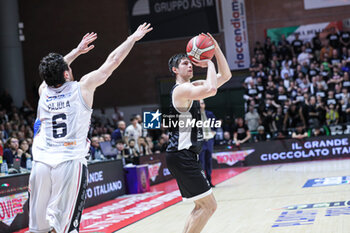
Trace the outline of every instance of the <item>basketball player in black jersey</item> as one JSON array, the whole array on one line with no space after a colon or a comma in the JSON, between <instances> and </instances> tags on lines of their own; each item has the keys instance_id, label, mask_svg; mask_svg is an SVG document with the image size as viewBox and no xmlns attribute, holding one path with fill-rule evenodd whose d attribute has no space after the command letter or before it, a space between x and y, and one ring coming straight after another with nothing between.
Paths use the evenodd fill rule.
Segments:
<instances>
[{"instance_id":1,"label":"basketball player in black jersey","mask_svg":"<svg viewBox=\"0 0 350 233\"><path fill-rule=\"evenodd\" d=\"M176 84L173 88L171 94L171 103L169 116L175 116L172 121L183 121L185 126L172 124L170 130L170 138L166 156L168 168L177 181L183 200L189 200L194 201L195 207L191 213L187 221L183 232L188 233L201 232L205 225L216 209L217 204L212 192L210 185L199 163L198 158L201 148L201 142L203 137L201 128L186 126L186 121L195 119L196 121L201 119L199 100L216 95L217 89L231 78L231 72L227 62L216 40L208 33L215 45L215 55L218 67L218 74L216 71L214 63L210 60L194 60L194 65L207 69L207 76L206 80L195 81L191 83L190 81L193 76L193 68L192 63L185 54L178 54L171 57L168 64L170 71L176 78Z\"/></svg>"}]
</instances>

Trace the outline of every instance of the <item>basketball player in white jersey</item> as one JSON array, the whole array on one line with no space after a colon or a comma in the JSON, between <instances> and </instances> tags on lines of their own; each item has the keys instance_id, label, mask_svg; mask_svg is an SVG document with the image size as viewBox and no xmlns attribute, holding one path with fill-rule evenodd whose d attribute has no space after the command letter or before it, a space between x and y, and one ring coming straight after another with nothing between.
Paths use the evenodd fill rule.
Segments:
<instances>
[{"instance_id":1,"label":"basketball player in white jersey","mask_svg":"<svg viewBox=\"0 0 350 233\"><path fill-rule=\"evenodd\" d=\"M82 77L79 82L74 80L70 66L71 62L81 54L85 53L92 49L93 45L88 45L98 37L95 33L88 34L84 37L78 47L64 57L58 54L52 53L42 59L39 68L39 74L44 80L39 89L40 96L37 113L37 125L33 145L33 157L34 161L29 183L30 200L29 205L29 232L79 232L79 226L86 194L87 178L87 165L86 158L90 144L87 138L92 110L94 92L97 87L103 84L129 53L136 41L140 40L152 29L149 24L144 23L118 47L110 54L100 68Z\"/></svg>"},{"instance_id":2,"label":"basketball player in white jersey","mask_svg":"<svg viewBox=\"0 0 350 233\"><path fill-rule=\"evenodd\" d=\"M167 164L170 171L177 181L183 200L194 201L195 207L191 213L185 225L183 233L200 233L216 209L217 205L209 183L198 161L198 154L200 153L203 134L201 128L195 127L189 129L185 129L177 126L170 128L170 137L166 157ZM216 41L210 34L208 34L213 40L215 47L215 55L218 67L218 74L216 71L214 63L210 60L194 61L194 64L207 69L207 76L206 80L190 82L193 76L193 70L192 63L189 59L186 54L178 54L173 56L168 62L170 71L176 78L176 83L172 90L171 96L170 115L178 116L176 120L189 118L197 120L201 119L199 100L216 95L217 89L230 79L232 75L226 59Z\"/></svg>"}]
</instances>

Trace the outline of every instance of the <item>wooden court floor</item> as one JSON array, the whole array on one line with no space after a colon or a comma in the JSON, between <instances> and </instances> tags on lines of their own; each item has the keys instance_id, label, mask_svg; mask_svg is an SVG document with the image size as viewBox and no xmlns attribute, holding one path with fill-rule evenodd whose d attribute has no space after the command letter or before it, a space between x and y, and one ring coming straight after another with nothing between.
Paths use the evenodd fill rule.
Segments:
<instances>
[{"instance_id":1,"label":"wooden court floor","mask_svg":"<svg viewBox=\"0 0 350 233\"><path fill-rule=\"evenodd\" d=\"M207 233L308 233L350 233L350 184L346 184L330 185L339 183L343 176L350 176L350 159L345 160L328 160L271 165L254 167L214 187L214 193L219 207L202 232ZM122 229L117 233L181 233L187 217L193 207L193 203L180 202ZM302 188L309 179L328 178L324 183L329 186L308 187Z\"/></svg>"}]
</instances>

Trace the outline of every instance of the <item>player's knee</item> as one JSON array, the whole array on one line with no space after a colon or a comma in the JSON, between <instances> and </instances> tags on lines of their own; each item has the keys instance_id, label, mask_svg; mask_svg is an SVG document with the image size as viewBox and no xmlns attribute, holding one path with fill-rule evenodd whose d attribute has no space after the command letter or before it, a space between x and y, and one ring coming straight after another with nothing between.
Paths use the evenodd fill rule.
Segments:
<instances>
[{"instance_id":1,"label":"player's knee","mask_svg":"<svg viewBox=\"0 0 350 233\"><path fill-rule=\"evenodd\" d=\"M210 215L214 214L215 210L216 212L217 207L217 203L215 199L211 199L213 200L208 201L204 206L205 209L208 214Z\"/></svg>"},{"instance_id":2,"label":"player's knee","mask_svg":"<svg viewBox=\"0 0 350 233\"><path fill-rule=\"evenodd\" d=\"M210 216L213 215L216 210L217 207L216 204L214 205L210 205L206 210L209 216L210 214Z\"/></svg>"},{"instance_id":3,"label":"player's knee","mask_svg":"<svg viewBox=\"0 0 350 233\"><path fill-rule=\"evenodd\" d=\"M211 202L211 208L210 206L211 212L211 214L215 214L213 213L215 212L217 208L217 204L216 200L213 200L212 204Z\"/></svg>"}]
</instances>

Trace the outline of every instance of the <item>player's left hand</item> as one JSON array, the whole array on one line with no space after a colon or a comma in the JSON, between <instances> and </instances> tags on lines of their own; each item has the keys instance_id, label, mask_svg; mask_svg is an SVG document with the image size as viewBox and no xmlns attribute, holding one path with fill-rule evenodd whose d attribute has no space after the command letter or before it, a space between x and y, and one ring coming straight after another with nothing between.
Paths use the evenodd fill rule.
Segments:
<instances>
[{"instance_id":1,"label":"player's left hand","mask_svg":"<svg viewBox=\"0 0 350 233\"><path fill-rule=\"evenodd\" d=\"M208 65L211 61L212 63L212 61L208 59L200 60L193 58L192 59L193 64L199 67L205 68L209 66Z\"/></svg>"},{"instance_id":2,"label":"player's left hand","mask_svg":"<svg viewBox=\"0 0 350 233\"><path fill-rule=\"evenodd\" d=\"M135 32L131 35L135 41L137 41L143 38L146 34L152 30L154 29L152 28L150 23L145 23L141 25L140 25Z\"/></svg>"},{"instance_id":3,"label":"player's left hand","mask_svg":"<svg viewBox=\"0 0 350 233\"><path fill-rule=\"evenodd\" d=\"M94 45L88 45L97 39L97 33L91 32L93 33L87 33L83 38L77 47L77 49L80 54L84 54L88 52L94 48Z\"/></svg>"},{"instance_id":4,"label":"player's left hand","mask_svg":"<svg viewBox=\"0 0 350 233\"><path fill-rule=\"evenodd\" d=\"M212 39L210 40L212 40L215 47L215 50L219 48L218 42L216 41L212 35L208 32L207 34L203 33L201 33L202 35L207 36L210 38Z\"/></svg>"}]
</instances>

